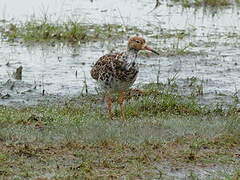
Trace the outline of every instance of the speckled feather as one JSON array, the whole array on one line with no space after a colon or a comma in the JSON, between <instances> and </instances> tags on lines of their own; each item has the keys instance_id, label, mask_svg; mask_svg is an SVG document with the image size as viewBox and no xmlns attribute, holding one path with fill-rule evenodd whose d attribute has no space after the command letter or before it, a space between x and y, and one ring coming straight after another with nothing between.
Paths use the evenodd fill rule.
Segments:
<instances>
[{"instance_id":1,"label":"speckled feather","mask_svg":"<svg viewBox=\"0 0 240 180\"><path fill-rule=\"evenodd\" d=\"M130 87L135 81L139 70L137 65L134 61L129 63L127 60L129 58L127 54L125 53L118 53L114 54L108 54L101 57L99 59L92 68L91 73L92 78L98 81L99 82L101 87L106 90L106 89L116 91L121 90L125 90L125 89Z\"/></svg>"},{"instance_id":2,"label":"speckled feather","mask_svg":"<svg viewBox=\"0 0 240 180\"><path fill-rule=\"evenodd\" d=\"M121 113L121 118L125 121L124 105L125 95L127 89L132 86L136 79L139 71L137 62L136 64L138 52L142 50L147 50L159 55L159 53L151 48L147 46L145 39L141 37L136 36L129 38L126 51L122 53L110 54L105 55L99 58L98 60L92 68L90 73L91 73L92 78L96 80L100 86L105 92L105 101L107 106L108 112L110 119L113 119L112 106L112 101L111 92L115 92L119 93L118 101L120 105Z\"/></svg>"},{"instance_id":3,"label":"speckled feather","mask_svg":"<svg viewBox=\"0 0 240 180\"><path fill-rule=\"evenodd\" d=\"M137 77L137 75L139 71L138 66L136 62L137 58L137 55L140 50L146 50L151 51L156 54L160 54L159 53L147 46L145 39L140 37L135 36L135 37L130 38L128 41L127 51L123 52L124 53L108 54L103 56L99 58L100 59L96 62L91 71L91 75L93 79L97 80L97 81L100 85L102 89L109 91L124 91L130 87L135 81Z\"/></svg>"}]
</instances>

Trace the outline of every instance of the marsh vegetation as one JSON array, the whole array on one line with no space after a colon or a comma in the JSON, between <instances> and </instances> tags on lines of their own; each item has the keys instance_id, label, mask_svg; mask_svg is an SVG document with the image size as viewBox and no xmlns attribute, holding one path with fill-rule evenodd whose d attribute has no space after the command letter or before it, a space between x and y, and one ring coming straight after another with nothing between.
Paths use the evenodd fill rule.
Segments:
<instances>
[{"instance_id":1,"label":"marsh vegetation","mask_svg":"<svg viewBox=\"0 0 240 180\"><path fill-rule=\"evenodd\" d=\"M105 24L101 25L87 24L76 22L70 20L64 23L51 22L46 18L44 18L39 20L35 19L26 22L13 24L14 23L5 23L1 30L2 39L9 42L22 41L26 43L57 43L61 42L74 44L83 43L94 41L101 41L109 39L115 39L127 34L129 35L134 34L141 32L140 30L135 27L128 28L121 25L113 24Z\"/></svg>"},{"instance_id":2,"label":"marsh vegetation","mask_svg":"<svg viewBox=\"0 0 240 180\"><path fill-rule=\"evenodd\" d=\"M201 7L203 6L207 7L205 6L214 7L222 7L229 6L234 4L234 1L230 0L193 0L195 1L189 0L172 0L173 2L180 3L184 6L182 7ZM236 0L235 3L239 3L238 0Z\"/></svg>"},{"instance_id":3,"label":"marsh vegetation","mask_svg":"<svg viewBox=\"0 0 240 180\"><path fill-rule=\"evenodd\" d=\"M126 108L127 121L121 121L119 111L115 109L116 119L110 122L103 108L102 100L97 96L85 96L66 101L64 104L57 104L49 106L39 106L16 109L8 107L1 107L0 116L1 126L0 141L1 151L1 177L29 178L33 177L50 178L82 178L87 179L110 178L178 178L178 173L182 177L188 177L193 176L197 177L210 178L222 177L239 179L239 173L239 133L240 123L239 112L237 108L222 109L218 106L214 107L205 107L198 105L193 97L189 97L169 94L158 85L152 84L144 88L145 95L130 96ZM207 171L214 167L218 168L211 174L199 173L199 169ZM189 165L197 168L192 170L188 169ZM169 165L172 170L168 169Z\"/></svg>"},{"instance_id":4,"label":"marsh vegetation","mask_svg":"<svg viewBox=\"0 0 240 180\"><path fill-rule=\"evenodd\" d=\"M196 1L180 0L159 1L155 10L151 11L154 5L142 0L137 2L127 1L116 1L115 4L106 0L106 8L100 1L73 1L69 11L69 4L63 4L61 11L73 14L64 14L55 19L46 12L42 15L25 18L15 19L1 17L0 26L0 67L2 71L0 86L0 172L1 179L146 179L240 179L240 151L239 68L239 53L240 35L238 31L239 25L238 1L218 0L200 0ZM133 35L140 35L146 37L153 47L161 53L159 57L141 51L139 58L140 72L135 88L142 89L142 94L132 90L128 94L126 105L126 122L120 119L119 107L115 104L113 121L109 120L106 113L102 95L88 74L92 64L104 53L122 51L125 47L127 38ZM22 66L21 78L17 80L15 70ZM89 7L80 9L74 7Z\"/></svg>"}]
</instances>

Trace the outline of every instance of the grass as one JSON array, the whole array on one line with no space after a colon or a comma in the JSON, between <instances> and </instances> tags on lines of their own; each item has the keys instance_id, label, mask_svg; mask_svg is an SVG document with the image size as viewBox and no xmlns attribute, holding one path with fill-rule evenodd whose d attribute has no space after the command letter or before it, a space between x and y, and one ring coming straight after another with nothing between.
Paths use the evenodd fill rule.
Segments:
<instances>
[{"instance_id":1,"label":"grass","mask_svg":"<svg viewBox=\"0 0 240 180\"><path fill-rule=\"evenodd\" d=\"M39 20L35 19L22 23L5 23L0 29L2 40L9 41L9 42L24 41L22 42L46 43L67 42L73 44L78 44L87 42L103 40L122 37L123 35L127 35L136 34L142 31L134 27L129 28L121 25L113 24L104 24L100 25L94 24L87 24L75 21L69 21L60 23L56 22L50 22L50 20L44 18Z\"/></svg>"},{"instance_id":2,"label":"grass","mask_svg":"<svg viewBox=\"0 0 240 180\"><path fill-rule=\"evenodd\" d=\"M120 121L119 109L115 109L115 120L111 121L107 118L101 97L90 95L69 101L63 105L39 106L16 109L11 107L1 106L0 111L0 178L7 178L55 178L72 179L76 178L89 179L117 179L121 178L134 179L139 178L148 179L159 178L168 179L174 176L165 168L176 169L186 177L198 177L197 169L204 167L209 168L219 166L231 167L232 173L225 174L226 178L239 178L239 160L237 155L240 141L239 127L240 122L239 113L235 107L226 111L217 107L201 107L193 97L175 95L167 92L164 86L157 84L151 84L144 87L144 94L130 96L126 107L127 122ZM184 170L191 166L196 172Z\"/></svg>"},{"instance_id":3,"label":"grass","mask_svg":"<svg viewBox=\"0 0 240 180\"><path fill-rule=\"evenodd\" d=\"M136 27L125 26L121 25L113 24L87 24L70 20L66 22L52 22L46 18L38 19L34 19L24 22L14 23L6 21L2 22L2 26L0 26L0 34L2 41L23 43L28 45L33 43L40 44L40 43L47 44L53 46L58 43L62 43L70 45L80 45L85 43L92 42L111 40L129 36L134 36L140 34L143 36L149 36L149 38L157 40L163 47L159 50L162 56L171 56L182 55L197 54L196 52L192 52L191 49L193 46L192 42L187 43L185 38L189 38L194 33L195 29L182 30L177 29L173 30L162 29L155 25L149 26L149 30L142 30Z\"/></svg>"},{"instance_id":4,"label":"grass","mask_svg":"<svg viewBox=\"0 0 240 180\"><path fill-rule=\"evenodd\" d=\"M195 1L187 0L171 0L174 2L181 3L183 7L193 7L191 6L198 7L221 7L228 6L233 4L233 1L229 0L193 0ZM238 3L237 0L236 3Z\"/></svg>"},{"instance_id":5,"label":"grass","mask_svg":"<svg viewBox=\"0 0 240 180\"><path fill-rule=\"evenodd\" d=\"M49 106L42 105L17 109L12 107L0 106L0 178L5 179L28 179L32 178L73 179L170 179L177 178L179 174L189 179L200 179L199 171L205 170L211 172L212 169L217 168L208 179L240 179L239 161L240 127L239 109L235 107L222 108L222 106L200 106L194 97L202 94L203 88L195 77L188 79L189 83L187 89L194 88L190 96L181 96L174 88L174 83L169 82L170 86L159 84L150 84L144 87L145 94L130 97L126 106L126 122L121 121L119 109L114 109L115 120L111 121L107 118L104 105L99 97L92 95L77 98L63 104L53 104ZM99 25L92 25L75 22L56 23L43 20L33 20L23 23L6 23L0 29L3 40L14 42L54 43L61 42L76 44L109 39L129 35L125 32L134 34L141 31L138 29L111 24ZM168 55L185 55L191 53L188 49L192 44L182 47L179 41L192 35L187 31L178 30L175 32L171 31L153 36L150 38L163 39L178 39L171 48L161 49ZM237 33L229 34L229 38L239 37Z\"/></svg>"}]
</instances>

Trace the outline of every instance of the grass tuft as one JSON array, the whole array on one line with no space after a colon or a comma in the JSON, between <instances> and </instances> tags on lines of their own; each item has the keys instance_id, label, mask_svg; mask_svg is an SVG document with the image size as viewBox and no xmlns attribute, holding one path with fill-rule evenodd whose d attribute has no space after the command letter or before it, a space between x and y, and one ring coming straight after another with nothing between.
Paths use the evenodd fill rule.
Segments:
<instances>
[{"instance_id":1,"label":"grass tuft","mask_svg":"<svg viewBox=\"0 0 240 180\"><path fill-rule=\"evenodd\" d=\"M232 1L228 0L193 0L195 1L189 0L171 0L174 2L181 3L183 7L193 7L191 6L198 7L222 7L232 5Z\"/></svg>"},{"instance_id":2,"label":"grass tuft","mask_svg":"<svg viewBox=\"0 0 240 180\"><path fill-rule=\"evenodd\" d=\"M83 43L91 41L96 41L122 37L122 36L127 34L130 35L131 33L134 34L141 31L134 27L130 28L127 28L121 25L111 24L104 24L100 25L94 24L87 24L74 21L70 21L62 23L51 22L45 19L43 20L34 20L28 21L24 23L15 24L11 23L7 24L0 29L2 35L2 39L8 41L12 42L24 40L22 41L27 42L46 42L53 43L58 42L79 43Z\"/></svg>"}]
</instances>

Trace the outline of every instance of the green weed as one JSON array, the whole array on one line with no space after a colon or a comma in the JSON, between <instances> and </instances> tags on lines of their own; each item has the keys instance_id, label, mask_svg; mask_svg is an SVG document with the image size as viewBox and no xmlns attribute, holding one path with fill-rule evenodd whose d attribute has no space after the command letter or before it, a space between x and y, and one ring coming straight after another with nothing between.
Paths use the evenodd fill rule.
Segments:
<instances>
[{"instance_id":1,"label":"green weed","mask_svg":"<svg viewBox=\"0 0 240 180\"><path fill-rule=\"evenodd\" d=\"M239 166L237 156L240 136L239 131L240 118L237 109L228 111L211 107L200 106L192 96L183 96L172 94L165 89L166 85L156 84L150 84L142 87L143 93L139 94L129 94L126 109L127 121L120 120L119 110L115 109L115 120L108 119L103 102L99 97L90 95L73 99L61 105L55 104L21 108L20 109L2 106L0 108L0 164L1 162L0 173L1 178L66 178L98 179L105 178L139 178L148 179L160 177L169 177L168 172L161 168L162 166L177 167L207 167L212 165ZM186 176L197 178L198 173L185 170ZM237 172L231 177L239 177ZM191 78L193 84L197 79Z\"/></svg>"},{"instance_id":2,"label":"green weed","mask_svg":"<svg viewBox=\"0 0 240 180\"><path fill-rule=\"evenodd\" d=\"M42 20L31 20L23 23L13 24L14 23L5 24L0 30L3 41L4 40L12 42L16 41L33 42L45 42L52 43L61 42L65 42L77 44L83 43L91 41L96 41L109 39L122 37L124 35L128 35L134 34L141 31L136 28L125 28L123 25L109 24L98 25L94 24L87 24L79 22L73 21L64 22L64 23L51 22L48 20L44 19Z\"/></svg>"},{"instance_id":3,"label":"green weed","mask_svg":"<svg viewBox=\"0 0 240 180\"><path fill-rule=\"evenodd\" d=\"M183 7L193 7L191 6L200 7L220 7L232 5L232 1L228 0L197 0L193 1L189 0L171 0L174 2L181 3Z\"/></svg>"}]
</instances>

